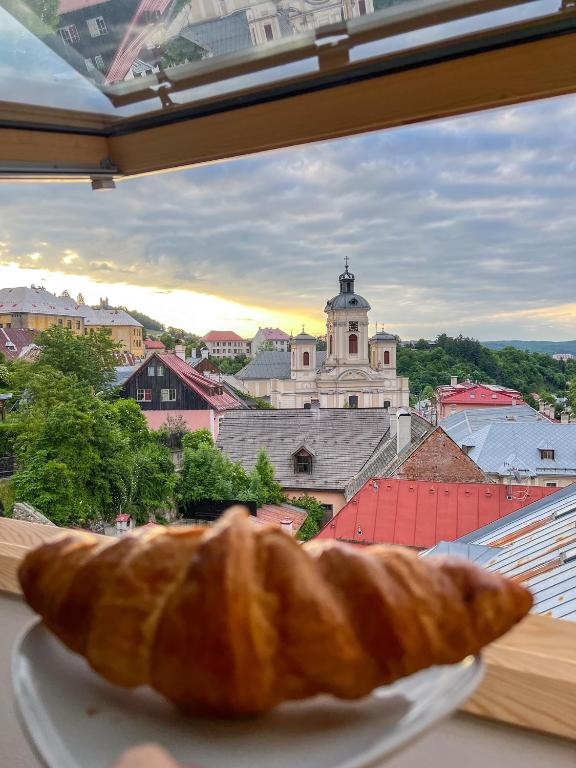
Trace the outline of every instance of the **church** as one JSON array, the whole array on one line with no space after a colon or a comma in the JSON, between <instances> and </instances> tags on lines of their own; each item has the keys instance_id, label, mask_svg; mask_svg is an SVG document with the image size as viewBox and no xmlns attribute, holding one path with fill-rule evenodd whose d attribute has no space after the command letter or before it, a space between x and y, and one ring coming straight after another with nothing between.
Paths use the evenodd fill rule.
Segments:
<instances>
[{"instance_id":1,"label":"church","mask_svg":"<svg viewBox=\"0 0 576 768\"><path fill-rule=\"evenodd\" d=\"M355 292L355 278L346 264L345 270L339 277L339 293L328 301L324 310L327 316L326 335L326 351L316 351L316 338L303 331L291 339L290 352L262 352L236 375L253 396L268 397L273 408L400 408L409 406L409 383L407 378L397 376L396 367L397 338L393 335L381 330L370 338L368 314L371 307L367 300Z\"/></svg>"}]
</instances>

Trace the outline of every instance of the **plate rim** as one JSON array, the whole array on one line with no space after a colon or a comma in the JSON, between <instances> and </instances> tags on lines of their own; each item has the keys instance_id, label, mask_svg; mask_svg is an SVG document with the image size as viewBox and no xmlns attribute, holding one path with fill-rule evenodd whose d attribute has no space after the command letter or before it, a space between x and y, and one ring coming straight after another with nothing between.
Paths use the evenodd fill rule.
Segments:
<instances>
[{"instance_id":1,"label":"plate rim","mask_svg":"<svg viewBox=\"0 0 576 768\"><path fill-rule=\"evenodd\" d=\"M21 650L30 636L37 632L44 633L52 640L56 641L63 651L86 663L92 673L96 674L82 656L68 649L44 623L41 617L34 617L19 633L13 645L11 661L12 698L18 721L30 747L42 766L46 768L79 768L75 762L73 756L66 747L58 731L51 727L51 720L44 720L35 714L38 710L31 701L30 692L27 686L23 685L19 670L25 655ZM440 704L437 713L423 728L417 720L404 726L402 733L395 736L393 731L387 734L388 738L384 743L382 739L361 753L339 764L336 768L375 768L417 741L450 715L468 699L480 684L486 673L486 668L480 653L475 655L471 655L453 665L443 665L449 668L460 666L469 659L467 664L472 667L466 680L460 681L454 693L446 704ZM43 752L40 746L42 742L51 744L50 754ZM390 688L390 685L374 689L369 696L378 695L378 691ZM410 675L399 680L409 679Z\"/></svg>"}]
</instances>

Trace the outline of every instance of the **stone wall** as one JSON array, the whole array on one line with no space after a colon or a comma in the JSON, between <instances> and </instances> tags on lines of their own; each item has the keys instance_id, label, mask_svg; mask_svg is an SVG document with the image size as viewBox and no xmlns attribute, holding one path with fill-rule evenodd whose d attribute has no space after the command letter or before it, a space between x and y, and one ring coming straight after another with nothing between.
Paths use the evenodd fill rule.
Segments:
<instances>
[{"instance_id":1,"label":"stone wall","mask_svg":"<svg viewBox=\"0 0 576 768\"><path fill-rule=\"evenodd\" d=\"M479 483L490 481L475 462L463 452L460 447L439 427L430 434L406 460L392 477L400 479L439 482Z\"/></svg>"},{"instance_id":2,"label":"stone wall","mask_svg":"<svg viewBox=\"0 0 576 768\"><path fill-rule=\"evenodd\" d=\"M22 502L15 502L13 510L13 519L40 524L53 526L54 524L40 512L30 505Z\"/></svg>"}]
</instances>

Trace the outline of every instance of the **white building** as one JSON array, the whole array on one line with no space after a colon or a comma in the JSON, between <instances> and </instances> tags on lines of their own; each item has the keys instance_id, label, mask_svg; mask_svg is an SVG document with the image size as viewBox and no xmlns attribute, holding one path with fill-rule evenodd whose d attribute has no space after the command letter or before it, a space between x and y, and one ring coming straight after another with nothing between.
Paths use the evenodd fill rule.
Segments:
<instances>
[{"instance_id":1,"label":"white building","mask_svg":"<svg viewBox=\"0 0 576 768\"><path fill-rule=\"evenodd\" d=\"M322 408L392 408L409 407L409 384L407 378L396 376L396 356L397 338L391 334L381 331L369 338L368 325L369 302L354 291L355 278L346 265L346 271L339 276L340 292L328 301L325 308L327 316L327 352L316 352L316 338L304 332L292 339L290 354L275 351L262 353L236 375L255 396L268 396L274 408L303 408L317 405Z\"/></svg>"}]
</instances>

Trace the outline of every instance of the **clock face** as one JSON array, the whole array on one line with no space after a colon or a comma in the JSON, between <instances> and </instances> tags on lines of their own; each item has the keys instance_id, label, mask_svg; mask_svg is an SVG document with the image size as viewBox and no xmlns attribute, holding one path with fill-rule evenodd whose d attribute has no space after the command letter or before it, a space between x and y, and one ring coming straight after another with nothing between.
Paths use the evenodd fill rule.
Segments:
<instances>
[{"instance_id":1,"label":"clock face","mask_svg":"<svg viewBox=\"0 0 576 768\"><path fill-rule=\"evenodd\" d=\"M358 330L358 321L349 321L349 331L352 332L357 332Z\"/></svg>"}]
</instances>

